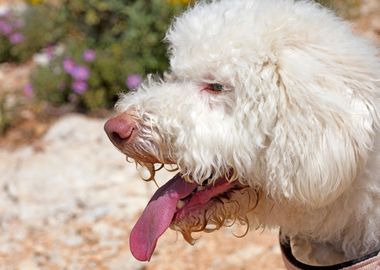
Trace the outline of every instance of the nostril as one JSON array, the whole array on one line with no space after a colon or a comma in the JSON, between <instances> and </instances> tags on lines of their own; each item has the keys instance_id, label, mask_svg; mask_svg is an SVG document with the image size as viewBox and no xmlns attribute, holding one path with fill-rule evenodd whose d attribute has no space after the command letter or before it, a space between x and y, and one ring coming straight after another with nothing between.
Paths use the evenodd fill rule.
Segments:
<instances>
[{"instance_id":1,"label":"nostril","mask_svg":"<svg viewBox=\"0 0 380 270\"><path fill-rule=\"evenodd\" d=\"M109 134L111 141L118 145L122 145L123 143L127 143L132 136L135 129L136 128L131 128L127 130L123 130L123 132L117 131L110 132Z\"/></svg>"},{"instance_id":2,"label":"nostril","mask_svg":"<svg viewBox=\"0 0 380 270\"><path fill-rule=\"evenodd\" d=\"M112 132L111 135L111 140L118 144L122 142L123 140L123 138L119 135L120 134L116 132Z\"/></svg>"}]
</instances>

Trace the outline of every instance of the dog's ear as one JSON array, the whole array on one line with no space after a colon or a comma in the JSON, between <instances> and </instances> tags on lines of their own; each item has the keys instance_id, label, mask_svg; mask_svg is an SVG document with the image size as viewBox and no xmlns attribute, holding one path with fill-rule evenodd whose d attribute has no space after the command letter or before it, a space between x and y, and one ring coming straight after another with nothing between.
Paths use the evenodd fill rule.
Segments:
<instances>
[{"instance_id":1,"label":"dog's ear","mask_svg":"<svg viewBox=\"0 0 380 270\"><path fill-rule=\"evenodd\" d=\"M277 87L279 103L277 109L277 118L266 153L267 180L266 185L270 194L291 200L295 200L312 207L320 207L334 201L357 177L360 169L366 161L368 155L373 146L374 135L378 119L376 108L378 85L377 71L378 66L376 60L370 59L370 53L361 52L357 54L337 55L333 54L327 50L309 48L305 49L294 48L283 51L277 64Z\"/></svg>"}]
</instances>

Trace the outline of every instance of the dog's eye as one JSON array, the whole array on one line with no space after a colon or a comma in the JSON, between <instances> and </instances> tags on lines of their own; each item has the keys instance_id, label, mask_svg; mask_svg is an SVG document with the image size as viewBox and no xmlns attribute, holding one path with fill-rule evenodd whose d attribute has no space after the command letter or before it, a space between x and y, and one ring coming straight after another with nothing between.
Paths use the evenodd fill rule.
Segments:
<instances>
[{"instance_id":1,"label":"dog's eye","mask_svg":"<svg viewBox=\"0 0 380 270\"><path fill-rule=\"evenodd\" d=\"M205 88L204 89L204 90L214 93L218 93L223 91L224 90L224 86L222 84L216 83L210 83L212 84L207 84Z\"/></svg>"},{"instance_id":2,"label":"dog's eye","mask_svg":"<svg viewBox=\"0 0 380 270\"><path fill-rule=\"evenodd\" d=\"M223 85L216 83L212 84L210 84L210 89L214 91L222 91L224 89Z\"/></svg>"}]
</instances>

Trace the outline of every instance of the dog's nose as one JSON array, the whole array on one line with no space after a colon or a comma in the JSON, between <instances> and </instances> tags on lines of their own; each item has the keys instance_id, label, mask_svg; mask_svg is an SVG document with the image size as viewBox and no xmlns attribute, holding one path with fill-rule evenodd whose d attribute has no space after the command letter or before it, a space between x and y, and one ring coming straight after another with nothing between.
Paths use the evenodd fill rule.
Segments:
<instances>
[{"instance_id":1,"label":"dog's nose","mask_svg":"<svg viewBox=\"0 0 380 270\"><path fill-rule=\"evenodd\" d=\"M131 117L125 114L121 114L117 116L110 119L105 123L104 128L104 129L112 143L114 143L116 147L121 147L132 139L133 135L136 130L136 123L135 121L131 119Z\"/></svg>"}]
</instances>

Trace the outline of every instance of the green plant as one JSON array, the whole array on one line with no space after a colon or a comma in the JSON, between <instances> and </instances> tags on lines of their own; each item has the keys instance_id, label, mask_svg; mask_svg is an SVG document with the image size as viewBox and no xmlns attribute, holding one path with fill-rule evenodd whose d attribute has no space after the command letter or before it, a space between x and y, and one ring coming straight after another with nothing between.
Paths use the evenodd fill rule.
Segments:
<instances>
[{"instance_id":1,"label":"green plant","mask_svg":"<svg viewBox=\"0 0 380 270\"><path fill-rule=\"evenodd\" d=\"M16 121L19 116L17 112L19 108L20 104L16 101L15 97L7 93L2 93L0 96L0 135L3 135L11 126L14 121Z\"/></svg>"},{"instance_id":2,"label":"green plant","mask_svg":"<svg viewBox=\"0 0 380 270\"><path fill-rule=\"evenodd\" d=\"M10 123L8 114L7 113L5 103L5 98L2 96L0 96L0 135L4 133L9 126Z\"/></svg>"},{"instance_id":3,"label":"green plant","mask_svg":"<svg viewBox=\"0 0 380 270\"><path fill-rule=\"evenodd\" d=\"M0 15L0 62L6 61L17 61L23 58L20 54L21 50L21 44L24 42L25 38L24 34L22 32L23 25L23 21L17 13L12 11L8 11Z\"/></svg>"},{"instance_id":4,"label":"green plant","mask_svg":"<svg viewBox=\"0 0 380 270\"><path fill-rule=\"evenodd\" d=\"M0 15L0 62L23 62L27 60L37 52L49 44L57 43L63 36L65 32L62 21L63 17L61 12L57 12L51 5L47 4L38 6L32 5L24 10L19 10L15 8L11 9Z\"/></svg>"},{"instance_id":5,"label":"green plant","mask_svg":"<svg viewBox=\"0 0 380 270\"><path fill-rule=\"evenodd\" d=\"M173 16L179 13L185 6L181 3L170 3L166 0L139 0L135 1L115 0L104 1L100 0L79 0L75 1L63 0L62 4L56 7L56 13L61 14L63 25L60 33L52 34L52 39L62 35L60 43L64 45L64 53L50 52L48 64L39 66L35 69L31 77L34 91L37 98L57 105L70 103L79 110L92 111L101 108L108 108L112 106L121 90L135 88L140 82L142 77L149 73L160 73L167 69L168 63L166 56L166 48L162 41L166 30ZM86 60L86 54L92 56ZM38 6L43 9L44 5Z\"/></svg>"}]
</instances>

